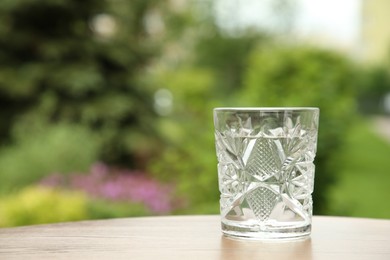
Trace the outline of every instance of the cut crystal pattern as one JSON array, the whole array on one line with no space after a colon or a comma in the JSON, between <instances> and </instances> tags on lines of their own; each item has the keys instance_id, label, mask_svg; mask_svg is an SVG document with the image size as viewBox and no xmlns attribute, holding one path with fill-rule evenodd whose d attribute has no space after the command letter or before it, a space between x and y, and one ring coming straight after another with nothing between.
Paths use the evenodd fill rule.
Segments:
<instances>
[{"instance_id":1,"label":"cut crystal pattern","mask_svg":"<svg viewBox=\"0 0 390 260\"><path fill-rule=\"evenodd\" d=\"M259 139L251 140L254 144L252 149L245 150L244 159L247 153L248 159L244 161L245 163L245 171L257 179L263 181L274 175L278 173L278 172L281 167L281 160L278 156L278 148L275 142L263 138Z\"/></svg>"},{"instance_id":2,"label":"cut crystal pattern","mask_svg":"<svg viewBox=\"0 0 390 260\"><path fill-rule=\"evenodd\" d=\"M282 127L278 126L277 122L278 118L271 117L263 119L258 116L236 113L231 120L232 124L215 131L218 162L219 185L221 194L221 211L224 218L232 220L247 220L256 219L262 222L271 221L301 221L311 217L312 203L311 195L313 191L314 181L314 166L313 161L316 150L317 130L317 123L315 119L313 125L307 125L300 116L284 116Z\"/></svg>"},{"instance_id":3,"label":"cut crystal pattern","mask_svg":"<svg viewBox=\"0 0 390 260\"><path fill-rule=\"evenodd\" d=\"M274 208L278 200L278 197L276 193L265 187L260 187L248 193L246 197L249 205L256 217L262 221L267 220L271 212Z\"/></svg>"}]
</instances>

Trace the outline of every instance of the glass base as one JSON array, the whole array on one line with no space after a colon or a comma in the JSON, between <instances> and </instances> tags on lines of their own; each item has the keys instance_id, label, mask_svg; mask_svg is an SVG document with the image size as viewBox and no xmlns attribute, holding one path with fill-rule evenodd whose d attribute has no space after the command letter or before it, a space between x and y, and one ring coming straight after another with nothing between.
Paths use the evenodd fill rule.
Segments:
<instances>
[{"instance_id":1,"label":"glass base","mask_svg":"<svg viewBox=\"0 0 390 260\"><path fill-rule=\"evenodd\" d=\"M244 226L235 226L223 223L221 225L224 235L234 238L250 239L255 240L261 240L284 239L301 239L309 236L311 232L311 224L307 225L298 227L268 228L262 228L259 226L250 226L252 227Z\"/></svg>"}]
</instances>

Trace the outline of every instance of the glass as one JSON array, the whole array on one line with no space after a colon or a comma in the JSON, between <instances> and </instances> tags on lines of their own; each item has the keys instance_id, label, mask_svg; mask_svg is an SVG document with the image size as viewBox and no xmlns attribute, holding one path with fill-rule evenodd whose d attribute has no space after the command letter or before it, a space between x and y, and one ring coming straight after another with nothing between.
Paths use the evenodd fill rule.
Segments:
<instances>
[{"instance_id":1,"label":"glass","mask_svg":"<svg viewBox=\"0 0 390 260\"><path fill-rule=\"evenodd\" d=\"M220 201L222 232L228 236L258 239L289 238L295 238L309 235L311 230L312 204L312 195L314 184L314 173L315 167L313 162L316 152L319 112L319 108L286 108L214 108L214 117L216 148L218 164L219 189L221 194Z\"/></svg>"}]
</instances>

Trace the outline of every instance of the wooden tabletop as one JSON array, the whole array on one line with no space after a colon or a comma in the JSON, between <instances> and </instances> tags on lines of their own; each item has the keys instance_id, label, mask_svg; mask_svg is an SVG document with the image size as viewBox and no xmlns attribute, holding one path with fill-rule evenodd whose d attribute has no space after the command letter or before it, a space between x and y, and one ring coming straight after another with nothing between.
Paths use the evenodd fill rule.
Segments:
<instances>
[{"instance_id":1,"label":"wooden tabletop","mask_svg":"<svg viewBox=\"0 0 390 260\"><path fill-rule=\"evenodd\" d=\"M220 220L218 216L168 216L166 217L154 217L115 219L94 221L87 221L46 225L42 225L0 229L0 259L161 259L198 259L202 260L213 259L326 259L332 260L337 259L365 259L370 260L383 259L390 260L390 220L382 220L355 218L329 217L314 216L311 236L305 240L285 241L259 241L237 240L229 238L223 236L220 230Z\"/></svg>"}]
</instances>

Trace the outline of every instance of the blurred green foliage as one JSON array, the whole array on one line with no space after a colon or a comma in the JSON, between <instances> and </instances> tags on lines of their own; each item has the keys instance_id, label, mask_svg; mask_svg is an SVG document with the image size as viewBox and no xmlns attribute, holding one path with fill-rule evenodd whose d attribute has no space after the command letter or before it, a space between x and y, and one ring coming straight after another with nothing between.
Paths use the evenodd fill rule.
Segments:
<instances>
[{"instance_id":1,"label":"blurred green foliage","mask_svg":"<svg viewBox=\"0 0 390 260\"><path fill-rule=\"evenodd\" d=\"M54 190L46 188L32 186L22 190L16 195L5 197L0 200L0 226L6 226L29 225L33 224L57 222L82 220L87 218L86 206L87 198L81 193L75 192Z\"/></svg>"},{"instance_id":2,"label":"blurred green foliage","mask_svg":"<svg viewBox=\"0 0 390 260\"><path fill-rule=\"evenodd\" d=\"M165 118L161 118L158 125L166 144L162 148L161 155L151 162L148 169L158 177L166 181L171 181L177 185L178 195L190 200L192 210L195 205L204 203L215 202L219 195L216 180L216 162L212 124L212 116L211 112L214 105L215 100L209 99L211 90L214 83L214 76L210 71L197 68L178 68L173 71L163 71L156 75L156 80L163 86L172 91L175 100L173 113Z\"/></svg>"},{"instance_id":3,"label":"blurred green foliage","mask_svg":"<svg viewBox=\"0 0 390 260\"><path fill-rule=\"evenodd\" d=\"M384 96L390 92L390 66L380 66L376 65L378 66L364 68L364 73L360 76L359 85L359 93L358 97L359 111L365 114L384 114Z\"/></svg>"},{"instance_id":4,"label":"blurred green foliage","mask_svg":"<svg viewBox=\"0 0 390 260\"><path fill-rule=\"evenodd\" d=\"M11 133L21 123L27 132L31 122L40 121L48 125L57 123L78 124L98 134L104 148L99 150L99 157L109 162L131 165L137 161L132 159L139 151L140 144L147 143L154 137L152 120L155 116L152 104L152 92L139 81L138 76L151 59L158 54L159 45L151 41L145 22L145 17L159 4L159 0L137 1L112 1L90 0L86 1L68 0L53 1L45 0L19 0L15 1L0 1L0 102L4 108L0 113L0 137L2 143L14 143ZM149 145L144 148L154 149Z\"/></svg>"},{"instance_id":5,"label":"blurred green foliage","mask_svg":"<svg viewBox=\"0 0 390 260\"><path fill-rule=\"evenodd\" d=\"M229 94L233 91L241 86L243 75L246 69L248 60L248 54L261 43L264 43L269 41L271 37L265 34L259 32L248 30L238 37L228 35L210 22L209 29L206 33L200 36L194 49L196 54L195 64L199 67L206 68L214 73L217 80L214 87L218 98L229 99Z\"/></svg>"},{"instance_id":6,"label":"blurred green foliage","mask_svg":"<svg viewBox=\"0 0 390 260\"><path fill-rule=\"evenodd\" d=\"M375 106L382 95L389 90L389 77L385 68L363 69L339 54L293 43L279 44L277 36L254 30L243 30L234 35L216 25L211 1L198 1L181 4L177 1L149 0L85 0L2 0L0 5L0 152L0 210L2 225L13 225L82 219L142 215L152 214L142 204L116 203L92 199L80 194L59 190L51 191L36 187L23 189L51 173L84 172L92 163L100 160L110 165L118 165L150 171L157 179L175 184L183 207L174 213L217 213L219 196L213 130L212 108L220 106L313 106L321 108L314 200L314 213L321 214L339 211L329 207L329 187L336 183L345 168L336 155L345 148L345 138L356 115L356 95L359 95L359 107ZM166 106L164 110L158 106L157 93L163 93L162 104ZM46 212L53 204L57 205L51 215Z\"/></svg>"},{"instance_id":7,"label":"blurred green foliage","mask_svg":"<svg viewBox=\"0 0 390 260\"><path fill-rule=\"evenodd\" d=\"M382 137L377 135L373 127L375 120L358 120L351 128L351 130L346 137L346 145L337 152L337 164L340 165L338 182L331 188L328 194L330 203L328 214L346 216L381 218L390 218L390 208L388 207L385 198L390 198L390 189L387 187L390 180L389 168L390 170L390 162L389 158L390 152L390 142Z\"/></svg>"},{"instance_id":8,"label":"blurred green foliage","mask_svg":"<svg viewBox=\"0 0 390 260\"><path fill-rule=\"evenodd\" d=\"M93 199L87 197L84 192L60 189L56 189L35 185L23 188L19 192L9 195L1 197L0 202L0 227L4 227L26 225L83 220L90 219L98 219L129 216L141 216L150 215L151 213L142 203L127 203Z\"/></svg>"},{"instance_id":9,"label":"blurred green foliage","mask_svg":"<svg viewBox=\"0 0 390 260\"><path fill-rule=\"evenodd\" d=\"M86 210L88 213L86 219L102 219L109 218L128 217L146 216L154 214L146 208L144 204L141 203L115 202L103 200L90 199L86 206Z\"/></svg>"},{"instance_id":10,"label":"blurred green foliage","mask_svg":"<svg viewBox=\"0 0 390 260\"><path fill-rule=\"evenodd\" d=\"M91 164L95 162L101 148L99 138L92 132L86 128L78 125L60 124L59 125L43 126L34 128L27 126L21 129L19 133L15 134L15 141L14 145L0 149L0 179L2 180L0 186L0 194L12 191L34 182L38 181L47 174L53 172L70 172L74 170L83 171L89 168Z\"/></svg>"}]
</instances>

